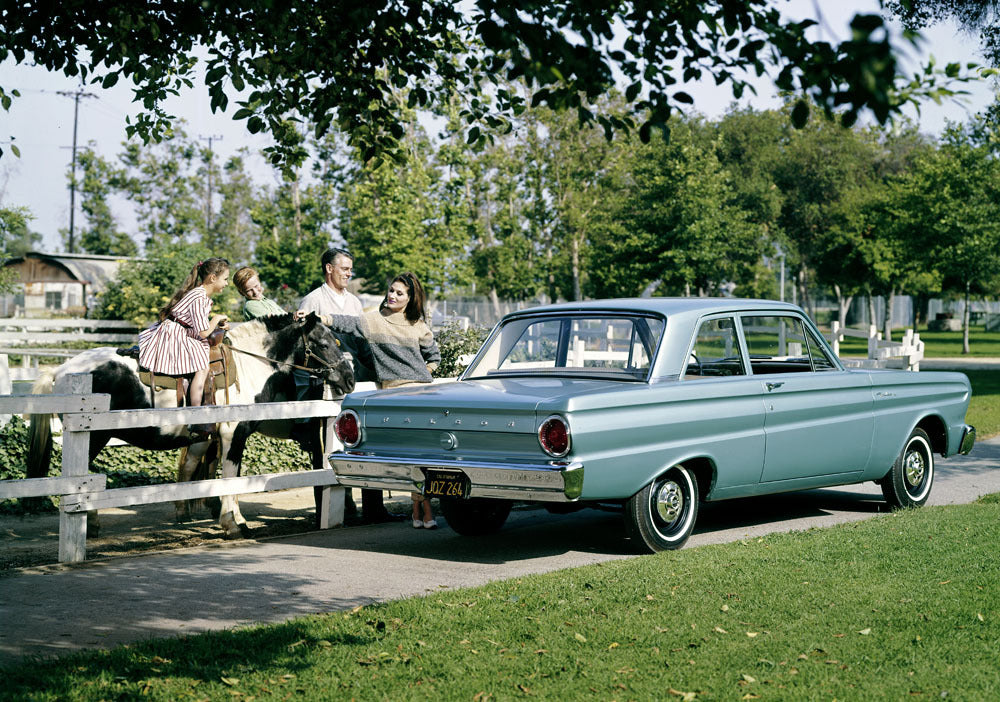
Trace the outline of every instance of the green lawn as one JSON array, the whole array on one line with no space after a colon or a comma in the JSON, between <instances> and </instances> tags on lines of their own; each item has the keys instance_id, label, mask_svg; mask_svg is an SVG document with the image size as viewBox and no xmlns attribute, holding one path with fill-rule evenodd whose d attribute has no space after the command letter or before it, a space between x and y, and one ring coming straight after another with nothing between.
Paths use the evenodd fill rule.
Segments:
<instances>
[{"instance_id":1,"label":"green lawn","mask_svg":"<svg viewBox=\"0 0 1000 702\"><path fill-rule=\"evenodd\" d=\"M976 427L979 438L984 439L1000 434L1000 372L993 370L965 370L964 372L969 378L972 385L972 395L966 421Z\"/></svg>"},{"instance_id":2,"label":"green lawn","mask_svg":"<svg viewBox=\"0 0 1000 702\"><path fill-rule=\"evenodd\" d=\"M1000 357L1000 332L987 332L982 325L970 327L970 354L966 356L962 355L962 332L934 332L926 330L919 331L920 338L925 344L925 356L931 358L973 356ZM840 355L844 357L865 357L867 353L867 339L846 338L840 345ZM894 330L893 340L898 341L902 339L903 330Z\"/></svg>"},{"instance_id":3,"label":"green lawn","mask_svg":"<svg viewBox=\"0 0 1000 702\"><path fill-rule=\"evenodd\" d=\"M178 639L146 642L108 652L92 652L45 663L32 661L1 671L0 700L188 699L219 700L471 700L561 699L988 700L1000 698L998 655L1000 648L1000 504L994 497L976 504L902 511L851 524L608 563L290 621L285 624Z\"/></svg>"}]
</instances>

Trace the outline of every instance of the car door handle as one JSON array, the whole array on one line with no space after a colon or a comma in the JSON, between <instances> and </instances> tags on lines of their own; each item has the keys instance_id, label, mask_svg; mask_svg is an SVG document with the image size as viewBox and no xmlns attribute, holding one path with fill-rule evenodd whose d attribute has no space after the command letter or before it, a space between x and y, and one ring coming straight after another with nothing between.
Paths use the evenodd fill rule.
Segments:
<instances>
[{"instance_id":1,"label":"car door handle","mask_svg":"<svg viewBox=\"0 0 1000 702\"><path fill-rule=\"evenodd\" d=\"M766 387L769 392L781 387L784 385L784 382L766 382Z\"/></svg>"},{"instance_id":2,"label":"car door handle","mask_svg":"<svg viewBox=\"0 0 1000 702\"><path fill-rule=\"evenodd\" d=\"M895 393L886 391L880 391L875 393L875 398L883 398L896 397Z\"/></svg>"}]
</instances>

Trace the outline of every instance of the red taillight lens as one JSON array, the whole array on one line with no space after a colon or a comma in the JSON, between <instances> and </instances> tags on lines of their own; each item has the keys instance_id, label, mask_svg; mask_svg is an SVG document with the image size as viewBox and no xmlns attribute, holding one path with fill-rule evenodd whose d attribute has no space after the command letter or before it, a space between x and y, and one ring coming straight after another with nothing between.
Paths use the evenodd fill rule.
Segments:
<instances>
[{"instance_id":1,"label":"red taillight lens","mask_svg":"<svg viewBox=\"0 0 1000 702\"><path fill-rule=\"evenodd\" d=\"M355 447L360 441L361 436L360 429L360 424L358 416L353 410L346 410L341 412L335 421L334 427L337 438L347 447Z\"/></svg>"},{"instance_id":2,"label":"red taillight lens","mask_svg":"<svg viewBox=\"0 0 1000 702\"><path fill-rule=\"evenodd\" d=\"M552 457L562 457L568 453L570 446L570 435L569 428L565 420L558 416L553 416L546 419L539 428L538 437L543 450Z\"/></svg>"}]
</instances>

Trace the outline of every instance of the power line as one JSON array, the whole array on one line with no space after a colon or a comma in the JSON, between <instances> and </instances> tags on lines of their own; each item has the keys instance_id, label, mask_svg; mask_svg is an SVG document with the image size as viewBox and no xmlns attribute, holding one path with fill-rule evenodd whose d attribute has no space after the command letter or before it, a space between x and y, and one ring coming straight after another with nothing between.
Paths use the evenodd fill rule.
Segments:
<instances>
[{"instance_id":1,"label":"power line","mask_svg":"<svg viewBox=\"0 0 1000 702\"><path fill-rule=\"evenodd\" d=\"M223 135L200 136L199 139L204 140L208 142L208 152L209 156L206 170L207 174L206 220L206 233L211 230L212 218L212 176L213 154L212 145L214 141L219 141L223 140Z\"/></svg>"},{"instance_id":2,"label":"power line","mask_svg":"<svg viewBox=\"0 0 1000 702\"><path fill-rule=\"evenodd\" d=\"M80 89L74 92L66 91L56 91L57 94L66 97L72 97L74 100L74 119L71 166L70 195L70 215L68 241L68 253L74 253L74 227L75 205L76 166L77 136L78 116L80 99L85 97L90 98L96 98L96 95Z\"/></svg>"}]
</instances>

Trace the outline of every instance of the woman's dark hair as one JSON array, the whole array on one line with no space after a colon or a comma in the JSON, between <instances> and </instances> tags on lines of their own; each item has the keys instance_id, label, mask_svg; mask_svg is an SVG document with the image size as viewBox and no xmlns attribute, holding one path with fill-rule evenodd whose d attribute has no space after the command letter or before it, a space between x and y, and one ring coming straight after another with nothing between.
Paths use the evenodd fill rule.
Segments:
<instances>
[{"instance_id":1,"label":"woman's dark hair","mask_svg":"<svg viewBox=\"0 0 1000 702\"><path fill-rule=\"evenodd\" d=\"M425 294L423 288L416 275L410 272L405 272L398 275L390 281L389 286L396 282L402 282L408 289L409 300L403 314L407 320L411 322L416 322L425 319ZM387 295L380 304L380 309L387 309Z\"/></svg>"},{"instance_id":2,"label":"woman's dark hair","mask_svg":"<svg viewBox=\"0 0 1000 702\"><path fill-rule=\"evenodd\" d=\"M166 305L159 311L159 322L165 321L174 305L197 285L201 283L210 275L218 275L230 268L229 262L225 258L214 257L197 263L177 291Z\"/></svg>"}]
</instances>

